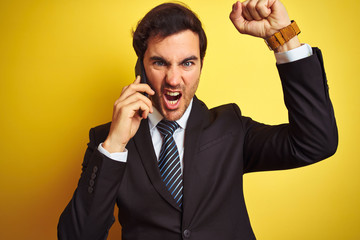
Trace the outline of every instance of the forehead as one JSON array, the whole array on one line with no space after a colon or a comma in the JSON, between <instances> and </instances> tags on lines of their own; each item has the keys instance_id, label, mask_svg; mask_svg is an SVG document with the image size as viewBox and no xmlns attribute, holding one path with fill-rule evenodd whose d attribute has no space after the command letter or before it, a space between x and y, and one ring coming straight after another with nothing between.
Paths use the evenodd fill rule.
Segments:
<instances>
[{"instance_id":1,"label":"forehead","mask_svg":"<svg viewBox=\"0 0 360 240\"><path fill-rule=\"evenodd\" d=\"M159 36L150 37L148 41L148 46L144 56L152 57L153 56L158 56L169 59L174 58L179 58L186 57L190 55L193 55L199 58L200 54L199 38L198 34L197 34L190 30L185 30L178 33L163 38Z\"/></svg>"}]
</instances>

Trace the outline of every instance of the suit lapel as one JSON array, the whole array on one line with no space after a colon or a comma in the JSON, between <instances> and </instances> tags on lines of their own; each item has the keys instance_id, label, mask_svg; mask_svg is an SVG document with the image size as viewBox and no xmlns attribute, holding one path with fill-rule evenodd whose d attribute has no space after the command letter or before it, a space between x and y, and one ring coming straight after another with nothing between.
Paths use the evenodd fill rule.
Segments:
<instances>
[{"instance_id":1,"label":"suit lapel","mask_svg":"<svg viewBox=\"0 0 360 240\"><path fill-rule=\"evenodd\" d=\"M161 178L160 172L158 167L158 163L156 157L150 134L148 120L142 120L139 129L133 139L138 153L139 153L142 163L144 167L151 182L158 193L171 205L179 211L181 211L176 202L167 189L164 183Z\"/></svg>"},{"instance_id":2,"label":"suit lapel","mask_svg":"<svg viewBox=\"0 0 360 240\"><path fill-rule=\"evenodd\" d=\"M208 115L208 109L204 103L198 100L195 95L192 109L190 115L186 128L185 136L184 151L184 169L183 174L184 184L184 188L183 195L184 193L183 204L183 223L185 226L189 226L192 218L196 210L193 206L198 206L198 202L202 200L193 197L197 194L193 194L195 190L194 187L194 182L195 184L198 177L191 174L191 169L195 163L196 165L194 156L199 150L200 139L203 129L206 125L209 118Z\"/></svg>"}]
</instances>

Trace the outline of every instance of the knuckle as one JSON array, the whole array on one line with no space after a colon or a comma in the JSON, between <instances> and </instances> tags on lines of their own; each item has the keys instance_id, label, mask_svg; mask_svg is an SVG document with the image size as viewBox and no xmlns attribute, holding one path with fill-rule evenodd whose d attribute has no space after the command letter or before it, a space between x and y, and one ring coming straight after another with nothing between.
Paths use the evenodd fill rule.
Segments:
<instances>
[{"instance_id":1,"label":"knuckle","mask_svg":"<svg viewBox=\"0 0 360 240\"><path fill-rule=\"evenodd\" d=\"M141 100L143 95L141 93L137 92L134 94L134 96L136 100Z\"/></svg>"},{"instance_id":2,"label":"knuckle","mask_svg":"<svg viewBox=\"0 0 360 240\"><path fill-rule=\"evenodd\" d=\"M130 87L133 91L134 89L135 91L137 84L133 83L129 85L129 89Z\"/></svg>"},{"instance_id":3,"label":"knuckle","mask_svg":"<svg viewBox=\"0 0 360 240\"><path fill-rule=\"evenodd\" d=\"M255 8L256 4L256 2L255 1L251 1L246 5L250 8Z\"/></svg>"},{"instance_id":4,"label":"knuckle","mask_svg":"<svg viewBox=\"0 0 360 240\"><path fill-rule=\"evenodd\" d=\"M114 109L120 109L122 107L122 103L120 102L115 102L114 107Z\"/></svg>"}]
</instances>

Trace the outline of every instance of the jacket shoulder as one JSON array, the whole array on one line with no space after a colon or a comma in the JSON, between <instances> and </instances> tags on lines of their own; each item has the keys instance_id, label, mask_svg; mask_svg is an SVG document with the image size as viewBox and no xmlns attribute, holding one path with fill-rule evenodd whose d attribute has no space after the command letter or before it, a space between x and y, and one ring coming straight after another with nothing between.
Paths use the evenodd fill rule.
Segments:
<instances>
[{"instance_id":1,"label":"jacket shoulder","mask_svg":"<svg viewBox=\"0 0 360 240\"><path fill-rule=\"evenodd\" d=\"M211 122L220 120L221 119L227 120L227 121L231 120L235 120L237 121L239 120L241 116L241 112L238 106L234 103L229 103L231 104L227 104L219 106L212 108L209 110Z\"/></svg>"},{"instance_id":2,"label":"jacket shoulder","mask_svg":"<svg viewBox=\"0 0 360 240\"><path fill-rule=\"evenodd\" d=\"M239 126L242 126L242 121L241 112L239 108L236 104L232 103L231 104L227 104L218 106L210 109L207 112L207 117L203 119L203 129L209 130L221 133L222 132L224 133L228 131L234 131L235 129L239 129Z\"/></svg>"}]
</instances>

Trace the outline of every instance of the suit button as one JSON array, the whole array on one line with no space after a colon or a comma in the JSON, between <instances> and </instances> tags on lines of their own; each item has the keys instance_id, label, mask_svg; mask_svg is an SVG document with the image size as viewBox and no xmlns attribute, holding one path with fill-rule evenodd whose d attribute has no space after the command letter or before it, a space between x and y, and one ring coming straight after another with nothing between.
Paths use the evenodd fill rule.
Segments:
<instances>
[{"instance_id":1,"label":"suit button","mask_svg":"<svg viewBox=\"0 0 360 240\"><path fill-rule=\"evenodd\" d=\"M92 187L88 187L88 192L91 194L92 193L94 189Z\"/></svg>"},{"instance_id":2,"label":"suit button","mask_svg":"<svg viewBox=\"0 0 360 240\"><path fill-rule=\"evenodd\" d=\"M185 230L184 230L183 234L185 238L189 238L191 234L191 231L187 229Z\"/></svg>"},{"instance_id":3,"label":"suit button","mask_svg":"<svg viewBox=\"0 0 360 240\"><path fill-rule=\"evenodd\" d=\"M92 188L94 186L95 182L95 181L91 179L89 182L89 184Z\"/></svg>"},{"instance_id":4,"label":"suit button","mask_svg":"<svg viewBox=\"0 0 360 240\"><path fill-rule=\"evenodd\" d=\"M91 178L92 180L96 178L96 174L94 173L92 173Z\"/></svg>"},{"instance_id":5,"label":"suit button","mask_svg":"<svg viewBox=\"0 0 360 240\"><path fill-rule=\"evenodd\" d=\"M93 167L93 172L96 173L98 171L98 167L96 166Z\"/></svg>"}]
</instances>

